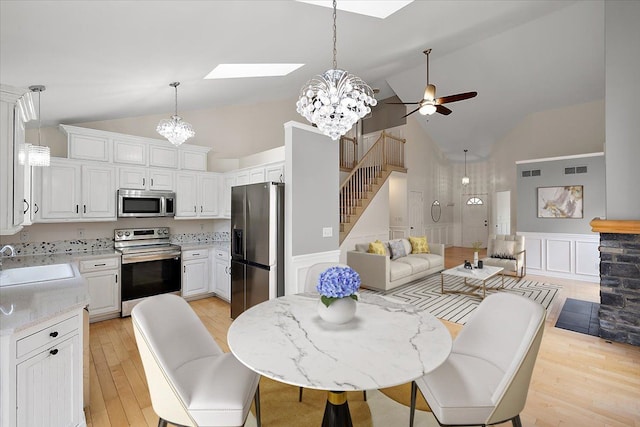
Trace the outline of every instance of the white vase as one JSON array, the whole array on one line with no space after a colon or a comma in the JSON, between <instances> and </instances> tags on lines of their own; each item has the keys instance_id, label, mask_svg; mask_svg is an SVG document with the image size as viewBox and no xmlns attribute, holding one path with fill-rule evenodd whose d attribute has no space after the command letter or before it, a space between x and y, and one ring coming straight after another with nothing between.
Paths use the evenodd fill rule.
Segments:
<instances>
[{"instance_id":1,"label":"white vase","mask_svg":"<svg viewBox=\"0 0 640 427\"><path fill-rule=\"evenodd\" d=\"M477 267L479 258L479 254L478 251L474 251L474 260L473 265Z\"/></svg>"},{"instance_id":2,"label":"white vase","mask_svg":"<svg viewBox=\"0 0 640 427\"><path fill-rule=\"evenodd\" d=\"M342 324L348 322L355 316L356 308L356 300L350 297L346 297L335 300L327 307L322 301L318 301L318 313L321 318L327 322L337 324Z\"/></svg>"}]
</instances>

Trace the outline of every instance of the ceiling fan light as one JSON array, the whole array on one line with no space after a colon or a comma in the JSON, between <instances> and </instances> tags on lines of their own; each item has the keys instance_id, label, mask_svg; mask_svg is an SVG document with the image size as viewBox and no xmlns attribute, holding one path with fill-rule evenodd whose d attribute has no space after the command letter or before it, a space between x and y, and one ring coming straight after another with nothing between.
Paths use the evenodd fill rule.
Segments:
<instances>
[{"instance_id":1,"label":"ceiling fan light","mask_svg":"<svg viewBox=\"0 0 640 427\"><path fill-rule=\"evenodd\" d=\"M436 111L436 106L431 104L426 104L422 106L421 106L419 110L419 113L422 115L431 115L435 113Z\"/></svg>"},{"instance_id":2,"label":"ceiling fan light","mask_svg":"<svg viewBox=\"0 0 640 427\"><path fill-rule=\"evenodd\" d=\"M426 100L433 101L435 98L435 93L436 89L434 85L430 84L428 84L425 89L424 95L423 99Z\"/></svg>"}]
</instances>

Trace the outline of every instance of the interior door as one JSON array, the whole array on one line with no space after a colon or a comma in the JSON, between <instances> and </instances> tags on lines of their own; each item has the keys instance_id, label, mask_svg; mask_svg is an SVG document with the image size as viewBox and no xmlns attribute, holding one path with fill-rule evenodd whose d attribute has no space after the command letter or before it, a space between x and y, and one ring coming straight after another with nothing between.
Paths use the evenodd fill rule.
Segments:
<instances>
[{"instance_id":1,"label":"interior door","mask_svg":"<svg viewBox=\"0 0 640 427\"><path fill-rule=\"evenodd\" d=\"M472 247L472 242L482 242L482 247L486 247L488 236L488 215L487 194L479 194L475 195L462 195L462 247Z\"/></svg>"},{"instance_id":2,"label":"interior door","mask_svg":"<svg viewBox=\"0 0 640 427\"><path fill-rule=\"evenodd\" d=\"M511 200L510 195L510 191L501 191L495 193L493 207L493 234L510 234L510 206Z\"/></svg>"},{"instance_id":3,"label":"interior door","mask_svg":"<svg viewBox=\"0 0 640 427\"><path fill-rule=\"evenodd\" d=\"M410 226L409 235L412 236L420 236L424 235L424 204L423 193L419 191L409 191L409 228Z\"/></svg>"}]
</instances>

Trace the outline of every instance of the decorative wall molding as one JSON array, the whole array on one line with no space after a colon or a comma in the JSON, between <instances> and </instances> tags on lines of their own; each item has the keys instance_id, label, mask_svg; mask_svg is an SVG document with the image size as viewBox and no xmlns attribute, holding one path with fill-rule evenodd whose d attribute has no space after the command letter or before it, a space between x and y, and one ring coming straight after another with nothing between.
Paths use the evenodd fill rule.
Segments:
<instances>
[{"instance_id":1,"label":"decorative wall molding","mask_svg":"<svg viewBox=\"0 0 640 427\"><path fill-rule=\"evenodd\" d=\"M433 224L424 226L424 235L427 236L427 241L431 243L440 243L445 245L445 247L449 247L453 246L454 228L454 224L450 223L442 223L440 224Z\"/></svg>"},{"instance_id":2,"label":"decorative wall molding","mask_svg":"<svg viewBox=\"0 0 640 427\"><path fill-rule=\"evenodd\" d=\"M338 263L340 256L340 250L317 253L300 255L291 257L291 263L289 267L290 274L289 278L292 280L287 280L285 284L285 295L289 295L302 292L304 291L304 283L308 269L314 264L322 262L333 262Z\"/></svg>"},{"instance_id":3,"label":"decorative wall molding","mask_svg":"<svg viewBox=\"0 0 640 427\"><path fill-rule=\"evenodd\" d=\"M597 283L600 281L599 268L599 236L595 234L575 234L553 233L520 232L516 234L525 236L525 245L527 252L526 262L527 273L580 280Z\"/></svg>"}]
</instances>

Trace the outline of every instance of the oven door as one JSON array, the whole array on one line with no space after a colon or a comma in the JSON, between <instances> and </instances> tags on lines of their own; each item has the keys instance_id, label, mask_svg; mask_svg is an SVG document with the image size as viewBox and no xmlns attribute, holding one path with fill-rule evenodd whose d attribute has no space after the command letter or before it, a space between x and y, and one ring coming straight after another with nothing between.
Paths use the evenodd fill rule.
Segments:
<instances>
[{"instance_id":1,"label":"oven door","mask_svg":"<svg viewBox=\"0 0 640 427\"><path fill-rule=\"evenodd\" d=\"M123 302L142 298L163 293L178 292L181 290L181 267L180 254L179 253L159 254L145 254L123 255L121 269L121 298Z\"/></svg>"}]
</instances>

